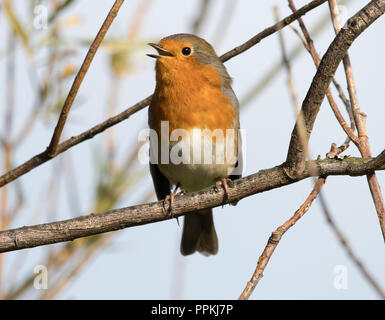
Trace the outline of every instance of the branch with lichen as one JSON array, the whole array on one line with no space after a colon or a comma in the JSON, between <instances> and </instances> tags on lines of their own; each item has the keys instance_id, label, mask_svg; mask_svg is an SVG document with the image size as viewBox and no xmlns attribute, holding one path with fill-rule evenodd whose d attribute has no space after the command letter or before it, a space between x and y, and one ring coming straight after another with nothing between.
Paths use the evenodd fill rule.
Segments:
<instances>
[{"instance_id":1,"label":"branch with lichen","mask_svg":"<svg viewBox=\"0 0 385 320\"><path fill-rule=\"evenodd\" d=\"M348 158L341 160L330 159L307 161L303 172L294 179L287 176L283 165L263 170L232 182L228 189L228 195L225 199L224 190L213 187L197 192L191 193L175 198L171 214L169 214L169 203L165 201L160 201L118 209L96 214L92 213L88 215L67 220L8 230L0 232L0 252L5 252L72 240L83 237L166 220L181 216L188 212L220 206L259 193L288 185L312 176L346 175L355 176L365 175L373 171L373 161L378 165L374 170L385 170L385 151L374 159Z\"/></svg>"}]
</instances>

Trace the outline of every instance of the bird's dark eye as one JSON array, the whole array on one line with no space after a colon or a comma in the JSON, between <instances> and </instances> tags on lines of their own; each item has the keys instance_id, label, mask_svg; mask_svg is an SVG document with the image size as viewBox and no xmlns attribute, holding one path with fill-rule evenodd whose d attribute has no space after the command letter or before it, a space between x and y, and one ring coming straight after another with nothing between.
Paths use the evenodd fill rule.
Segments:
<instances>
[{"instance_id":1,"label":"bird's dark eye","mask_svg":"<svg viewBox=\"0 0 385 320\"><path fill-rule=\"evenodd\" d=\"M191 48L187 47L184 47L182 50L182 54L186 56L189 56L191 53Z\"/></svg>"}]
</instances>

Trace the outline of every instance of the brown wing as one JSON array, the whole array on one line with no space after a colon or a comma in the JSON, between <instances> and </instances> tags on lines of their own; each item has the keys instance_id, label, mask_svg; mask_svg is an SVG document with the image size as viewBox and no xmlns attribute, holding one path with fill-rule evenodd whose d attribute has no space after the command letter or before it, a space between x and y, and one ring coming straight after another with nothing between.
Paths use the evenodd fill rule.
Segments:
<instances>
[{"instance_id":1,"label":"brown wing","mask_svg":"<svg viewBox=\"0 0 385 320\"><path fill-rule=\"evenodd\" d=\"M168 195L170 195L171 191L171 185L169 181L160 171L157 165L155 164L151 164L150 162L150 171L152 178L155 190L158 200L163 200Z\"/></svg>"}]
</instances>

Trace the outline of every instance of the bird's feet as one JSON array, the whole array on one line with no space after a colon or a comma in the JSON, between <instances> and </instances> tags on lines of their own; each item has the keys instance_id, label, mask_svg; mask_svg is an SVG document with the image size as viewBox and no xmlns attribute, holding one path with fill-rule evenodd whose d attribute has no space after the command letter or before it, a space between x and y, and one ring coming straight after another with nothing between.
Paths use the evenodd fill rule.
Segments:
<instances>
[{"instance_id":1,"label":"bird's feet","mask_svg":"<svg viewBox=\"0 0 385 320\"><path fill-rule=\"evenodd\" d=\"M224 189L224 197L223 202L227 202L229 199L229 192L228 188L230 183L232 183L232 180L229 178L222 178L216 182L216 188L218 191L220 186L221 187Z\"/></svg>"},{"instance_id":2,"label":"bird's feet","mask_svg":"<svg viewBox=\"0 0 385 320\"><path fill-rule=\"evenodd\" d=\"M177 192L178 189L180 184L178 183L175 187L175 189L169 194L171 195L167 195L164 200L164 203L169 202L169 206L167 212L166 210L166 214L171 214L174 207L174 203L175 199L176 196L183 195L185 192L185 190L181 189L180 192Z\"/></svg>"}]
</instances>

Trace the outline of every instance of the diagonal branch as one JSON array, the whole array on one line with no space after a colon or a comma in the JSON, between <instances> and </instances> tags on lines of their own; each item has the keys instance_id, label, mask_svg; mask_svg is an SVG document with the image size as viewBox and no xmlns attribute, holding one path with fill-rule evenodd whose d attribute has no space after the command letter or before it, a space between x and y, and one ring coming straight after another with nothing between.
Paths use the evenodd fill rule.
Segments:
<instances>
[{"instance_id":1,"label":"diagonal branch","mask_svg":"<svg viewBox=\"0 0 385 320\"><path fill-rule=\"evenodd\" d=\"M322 59L305 98L303 102L301 110L305 121L306 133L306 142L308 142L317 115L319 111L320 107L338 66L351 45L357 37L385 12L385 0L374 0L370 2L349 20L346 27L340 31L331 44ZM294 178L304 170L305 166L305 158L307 145L302 145L299 133L298 118L297 123L293 129L285 166L285 171L289 177Z\"/></svg>"},{"instance_id":2,"label":"diagonal branch","mask_svg":"<svg viewBox=\"0 0 385 320\"><path fill-rule=\"evenodd\" d=\"M283 165L264 170L232 182L228 189L228 194L225 199L224 190L213 187L197 192L191 193L175 198L172 213L167 215L169 203L163 201L155 202L118 209L98 214L92 214L67 220L8 230L0 232L0 252L10 251L73 240L79 238L145 224L157 222L178 217L188 212L195 211L206 208L215 207L259 193L284 186L312 176L347 175L356 176L365 175L373 170L371 163L373 159L347 158L343 160L334 160L330 159L313 161L307 161L302 174L293 179L289 178L285 173ZM385 170L385 164L375 170Z\"/></svg>"},{"instance_id":3,"label":"diagonal branch","mask_svg":"<svg viewBox=\"0 0 385 320\"><path fill-rule=\"evenodd\" d=\"M331 88L329 87L326 92L326 96L330 106L331 106L332 110L341 126L346 133L349 139L347 143L351 140L357 143L358 139L354 133L354 119L351 123L351 128L345 121L332 94ZM303 39L304 45L307 50L310 54L317 69L321 60L308 30L304 23L302 18L297 19L303 34ZM341 97L345 104L348 112L350 114L351 107L344 94L339 84L333 79L334 84L339 92ZM294 13L296 10L293 0L288 0L290 9L291 8Z\"/></svg>"},{"instance_id":4,"label":"diagonal branch","mask_svg":"<svg viewBox=\"0 0 385 320\"><path fill-rule=\"evenodd\" d=\"M226 61L239 54L242 53L258 43L263 39L271 35L280 30L308 12L313 9L327 1L325 0L315 0L302 7L292 14L283 19L272 26L265 29L261 32L256 35L243 44L234 48L220 57L222 61Z\"/></svg>"},{"instance_id":5,"label":"diagonal branch","mask_svg":"<svg viewBox=\"0 0 385 320\"><path fill-rule=\"evenodd\" d=\"M374 278L369 272L368 270L355 253L342 232L336 224L332 216L328 207L325 199L322 193L319 196L319 200L323 211L328 222L330 226L333 230L339 241L344 248L349 257L360 271L363 276L369 283L374 289L381 299L385 299L385 293L383 290Z\"/></svg>"},{"instance_id":6,"label":"diagonal branch","mask_svg":"<svg viewBox=\"0 0 385 320\"><path fill-rule=\"evenodd\" d=\"M126 119L136 112L146 107L150 103L152 96L149 96L114 117L110 118L86 131L63 142L56 147L55 155L49 155L47 150L33 157L17 167L1 176L0 177L0 188L18 178L33 169L50 160L59 154L86 140L93 138L96 135ZM221 60L224 62L234 57L247 50L262 40L286 26L311 10L327 1L325 0L317 0L311 2L308 4L297 10L297 12L285 18L278 23L260 32L242 45L233 49L221 56Z\"/></svg>"},{"instance_id":7,"label":"diagonal branch","mask_svg":"<svg viewBox=\"0 0 385 320\"><path fill-rule=\"evenodd\" d=\"M348 89L352 110L358 133L358 141L357 146L360 152L363 157L371 157L370 145L366 125L366 114L361 113L358 101L355 82L353 72L349 55L347 53L343 58L343 62ZM367 175L367 179L369 187L376 210L380 226L384 240L385 242L385 205L381 190L376 174L372 173ZM338 8L336 0L329 0L329 5L335 30L336 34L341 33Z\"/></svg>"},{"instance_id":8,"label":"diagonal branch","mask_svg":"<svg viewBox=\"0 0 385 320\"><path fill-rule=\"evenodd\" d=\"M69 94L68 94L61 111L59 119L56 126L49 146L48 147L47 153L50 157L54 157L56 154L56 150L59 143L60 137L62 132L70 110L77 94L79 88L84 78L95 55L98 48L109 28L116 16L124 0L116 0L114 4L108 14L100 29L91 45L71 87Z\"/></svg>"},{"instance_id":9,"label":"diagonal branch","mask_svg":"<svg viewBox=\"0 0 385 320\"><path fill-rule=\"evenodd\" d=\"M133 114L147 106L151 100L151 95L117 115L108 119L86 131L63 142L58 145L56 151L56 156L77 145L89 139L92 139L96 135L128 118ZM5 185L13 181L31 170L52 159L48 154L47 150L36 155L24 163L0 177L0 188Z\"/></svg>"},{"instance_id":10,"label":"diagonal branch","mask_svg":"<svg viewBox=\"0 0 385 320\"><path fill-rule=\"evenodd\" d=\"M307 212L321 190L327 179L323 177L319 177L311 192L299 209L296 211L292 217L274 231L269 238L266 246L263 252L258 261L257 266L250 281L247 284L239 298L239 300L247 300L250 296L254 290L259 281L263 276L263 272L280 241L283 235Z\"/></svg>"}]
</instances>

